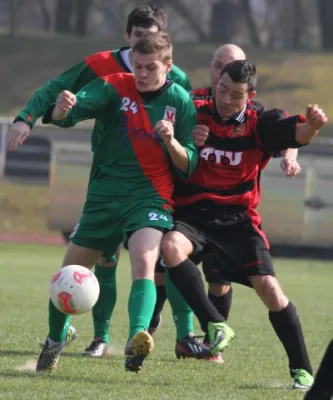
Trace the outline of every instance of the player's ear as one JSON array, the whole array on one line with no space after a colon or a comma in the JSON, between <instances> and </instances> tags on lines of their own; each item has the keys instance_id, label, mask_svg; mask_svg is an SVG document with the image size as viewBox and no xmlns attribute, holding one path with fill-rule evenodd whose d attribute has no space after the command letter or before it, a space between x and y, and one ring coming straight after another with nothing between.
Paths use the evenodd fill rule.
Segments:
<instances>
[{"instance_id":1,"label":"player's ear","mask_svg":"<svg viewBox=\"0 0 333 400\"><path fill-rule=\"evenodd\" d=\"M171 59L169 60L167 60L166 65L166 72L169 73L171 71L173 63L173 60Z\"/></svg>"},{"instance_id":2,"label":"player's ear","mask_svg":"<svg viewBox=\"0 0 333 400\"><path fill-rule=\"evenodd\" d=\"M219 82L220 80L220 75L217 75L215 81L216 86Z\"/></svg>"},{"instance_id":3,"label":"player's ear","mask_svg":"<svg viewBox=\"0 0 333 400\"><path fill-rule=\"evenodd\" d=\"M252 100L257 94L258 93L254 90L252 90L249 94L249 99Z\"/></svg>"}]
</instances>

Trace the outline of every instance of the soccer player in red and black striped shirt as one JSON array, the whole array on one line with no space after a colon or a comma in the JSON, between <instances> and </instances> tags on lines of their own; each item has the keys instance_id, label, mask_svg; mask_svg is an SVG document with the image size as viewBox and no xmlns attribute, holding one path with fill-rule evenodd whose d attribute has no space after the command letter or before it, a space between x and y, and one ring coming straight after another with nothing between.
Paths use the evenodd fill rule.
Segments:
<instances>
[{"instance_id":1,"label":"soccer player in red and black striped shirt","mask_svg":"<svg viewBox=\"0 0 333 400\"><path fill-rule=\"evenodd\" d=\"M286 351L289 361L290 373L294 381L293 387L297 389L308 389L313 383L312 370L296 308L285 296L276 278L267 240L261 228L261 218L256 210L261 198L260 174L274 153L289 148L297 148L310 142L327 120L326 116L318 106L308 106L306 116L298 115L287 118L284 111L277 109L265 111L259 114L251 102L256 94L256 66L248 61L235 61L223 68L217 88L215 100L200 100L196 102L200 127L209 133L208 138L201 150L199 166L190 178L180 182L175 192L176 209L174 215L175 224L172 232L166 234L162 242L162 253L168 268L170 278L199 319L203 330L208 333L213 355L225 348L235 336L206 295L200 273L195 264L200 262L205 254L213 254L222 278L254 288L268 309L270 322Z\"/></svg>"}]
</instances>

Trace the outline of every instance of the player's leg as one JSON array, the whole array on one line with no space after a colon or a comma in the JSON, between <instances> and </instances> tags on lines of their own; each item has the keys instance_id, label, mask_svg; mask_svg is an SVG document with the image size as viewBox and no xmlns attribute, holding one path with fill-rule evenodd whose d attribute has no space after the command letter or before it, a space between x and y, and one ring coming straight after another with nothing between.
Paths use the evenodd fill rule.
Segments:
<instances>
[{"instance_id":1,"label":"player's leg","mask_svg":"<svg viewBox=\"0 0 333 400\"><path fill-rule=\"evenodd\" d=\"M208 296L210 300L227 322L232 304L232 298L233 290L230 282L222 278L218 267L214 257L211 253L210 255L204 257L202 263L202 267L206 282L208 283Z\"/></svg>"},{"instance_id":2,"label":"player's leg","mask_svg":"<svg viewBox=\"0 0 333 400\"><path fill-rule=\"evenodd\" d=\"M159 260L156 265L155 272L155 282L157 295L156 304L154 309L152 318L149 326L148 331L152 336L156 331L160 327L162 320L161 314L167 297L166 293L165 282L165 267L160 265Z\"/></svg>"},{"instance_id":3,"label":"player's leg","mask_svg":"<svg viewBox=\"0 0 333 400\"><path fill-rule=\"evenodd\" d=\"M55 369L58 364L60 355L64 348L77 337L75 328L70 325L70 316L59 311L49 299L49 332L44 345L42 345L42 349L37 362L36 371L38 372ZM70 242L67 249L62 265L62 267L69 265L81 265L91 269L102 253L101 251L82 247Z\"/></svg>"},{"instance_id":4,"label":"player's leg","mask_svg":"<svg viewBox=\"0 0 333 400\"><path fill-rule=\"evenodd\" d=\"M131 262L132 278L132 285L129 297L128 305L129 321L129 334L125 351L126 357L125 366L126 370L137 372L141 370L144 359L151 353L154 347L154 343L151 336L148 332L148 328L151 320L156 302L156 289L154 281L154 275L155 265L159 256L160 250L160 243L163 235L163 231L150 227L146 227L138 230L132 233L128 241L128 248Z\"/></svg>"},{"instance_id":5,"label":"player's leg","mask_svg":"<svg viewBox=\"0 0 333 400\"><path fill-rule=\"evenodd\" d=\"M208 254L210 255L205 256L202 262L202 267L206 282L208 283L208 298L227 322L228 319L232 302L232 296L233 290L230 282L222 279L220 272L213 254ZM219 363L224 363L223 357L221 352L211 357L207 360L209 361ZM209 344L209 339L207 333L204 338L204 344Z\"/></svg>"},{"instance_id":6,"label":"player's leg","mask_svg":"<svg viewBox=\"0 0 333 400\"><path fill-rule=\"evenodd\" d=\"M102 255L105 249L105 244L109 245L108 241L112 237L113 249L108 246L110 252L115 253L118 246L121 241L121 234L113 228L119 225L113 208L117 208L117 206L110 202L104 205L98 202L86 201L80 222L75 229L71 237L71 241L67 249L62 265L62 267L74 264L81 265L91 269L96 262ZM42 371L52 369L57 365L60 354L65 346L76 337L75 329L69 326L69 317L56 309L50 301L49 303L49 334L38 360L37 365L37 371ZM118 242L115 240L119 237Z\"/></svg>"},{"instance_id":7,"label":"player's leg","mask_svg":"<svg viewBox=\"0 0 333 400\"><path fill-rule=\"evenodd\" d=\"M177 358L191 358L197 356L192 350L200 345L194 338L193 315L192 311L188 305L170 280L166 271L166 267L163 258L160 256L155 269L155 282L157 289L157 294L160 287L158 284L163 284L164 288L167 280L167 295L172 311L173 318L176 328L176 340L175 353ZM157 300L153 316L153 319L158 305L158 300ZM160 316L155 324L160 320ZM194 346L189 346L190 343ZM153 325L151 321L150 326Z\"/></svg>"},{"instance_id":8,"label":"player's leg","mask_svg":"<svg viewBox=\"0 0 333 400\"><path fill-rule=\"evenodd\" d=\"M167 233L162 241L162 254L168 267L168 272L171 280L193 311L199 320L203 331L209 334L211 349L211 354L216 354L224 349L234 337L234 332L225 323L224 319L209 300L205 292L204 286L199 269L194 262L188 258L193 253L200 254L207 245L207 239L205 234L199 230L190 222L176 221L172 232Z\"/></svg>"},{"instance_id":9,"label":"player's leg","mask_svg":"<svg viewBox=\"0 0 333 400\"><path fill-rule=\"evenodd\" d=\"M298 389L307 389L313 384L312 370L304 338L300 320L297 313L295 306L291 303L283 292L275 275L272 259L267 246L264 234L250 223L242 230L243 234L235 241L234 250L234 258L238 257L239 267L244 276L248 278L256 292L268 309L269 311L269 319L278 337L282 343L288 356L290 373L294 380L293 388Z\"/></svg>"},{"instance_id":10,"label":"player's leg","mask_svg":"<svg viewBox=\"0 0 333 400\"><path fill-rule=\"evenodd\" d=\"M333 381L332 377L333 365L333 339L329 344L327 348L315 378L314 383L310 390L305 394L304 400L328 400L332 399L333 395Z\"/></svg>"},{"instance_id":11,"label":"player's leg","mask_svg":"<svg viewBox=\"0 0 333 400\"><path fill-rule=\"evenodd\" d=\"M86 357L103 357L109 354L109 327L111 322L112 314L116 304L117 298L116 272L120 254L120 248L118 248L115 255L101 257L95 265L95 274L99 282L100 288L100 293L99 298L92 311L94 330L94 338L89 346L85 350L82 355Z\"/></svg>"}]
</instances>

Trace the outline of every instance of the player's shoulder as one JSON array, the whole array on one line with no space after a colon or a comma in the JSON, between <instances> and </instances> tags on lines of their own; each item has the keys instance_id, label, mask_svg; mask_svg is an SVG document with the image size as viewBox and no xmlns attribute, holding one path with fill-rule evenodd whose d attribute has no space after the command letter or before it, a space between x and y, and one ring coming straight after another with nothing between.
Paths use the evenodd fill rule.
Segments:
<instances>
[{"instance_id":1,"label":"player's shoulder","mask_svg":"<svg viewBox=\"0 0 333 400\"><path fill-rule=\"evenodd\" d=\"M180 84L172 80L172 84L168 88L171 94L177 98L177 97L182 101L189 101L189 99L192 103L192 98L189 91L188 91Z\"/></svg>"},{"instance_id":2,"label":"player's shoulder","mask_svg":"<svg viewBox=\"0 0 333 400\"><path fill-rule=\"evenodd\" d=\"M187 75L186 72L179 67L177 65L173 64L171 69L169 73L170 79L174 80L174 82L176 78L179 78L183 80L187 79Z\"/></svg>"},{"instance_id":3,"label":"player's shoulder","mask_svg":"<svg viewBox=\"0 0 333 400\"><path fill-rule=\"evenodd\" d=\"M212 91L210 87L204 87L206 88L202 88L192 89L190 92L193 99L194 100L211 100L212 98Z\"/></svg>"},{"instance_id":4,"label":"player's shoulder","mask_svg":"<svg viewBox=\"0 0 333 400\"><path fill-rule=\"evenodd\" d=\"M85 63L89 64L96 63L103 61L107 61L108 60L112 57L113 53L117 51L118 50L107 50L105 51L97 52L85 58Z\"/></svg>"}]
</instances>

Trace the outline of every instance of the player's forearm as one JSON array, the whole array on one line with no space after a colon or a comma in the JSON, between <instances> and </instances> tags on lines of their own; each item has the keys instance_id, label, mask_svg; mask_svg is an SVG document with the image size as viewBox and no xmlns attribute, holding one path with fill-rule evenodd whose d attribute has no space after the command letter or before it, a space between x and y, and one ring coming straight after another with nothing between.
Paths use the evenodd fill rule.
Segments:
<instances>
[{"instance_id":1,"label":"player's forearm","mask_svg":"<svg viewBox=\"0 0 333 400\"><path fill-rule=\"evenodd\" d=\"M183 172L187 172L189 165L189 158L185 148L174 138L165 144L171 158L172 162L176 168Z\"/></svg>"},{"instance_id":2,"label":"player's forearm","mask_svg":"<svg viewBox=\"0 0 333 400\"><path fill-rule=\"evenodd\" d=\"M54 79L50 81L44 86L37 90L28 102L25 107L17 116L14 121L22 120L32 128L39 117L45 115L49 107L54 104L60 92L64 90L69 90L75 92L95 78L95 77L91 70L82 62L77 64Z\"/></svg>"},{"instance_id":3,"label":"player's forearm","mask_svg":"<svg viewBox=\"0 0 333 400\"><path fill-rule=\"evenodd\" d=\"M281 154L284 159L295 160L296 162L298 155L298 149L296 148L289 148L286 150L281 151Z\"/></svg>"},{"instance_id":4,"label":"player's forearm","mask_svg":"<svg viewBox=\"0 0 333 400\"><path fill-rule=\"evenodd\" d=\"M297 125L296 130L295 139L300 145L304 145L309 144L314 137L318 134L319 130L315 130L310 126L306 123L302 123L302 124Z\"/></svg>"}]
</instances>

